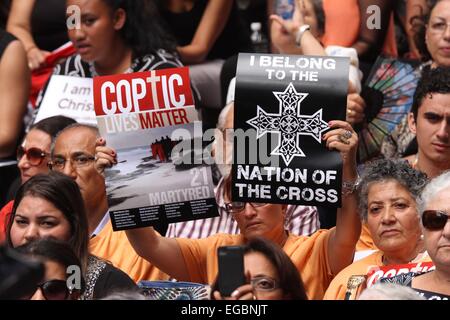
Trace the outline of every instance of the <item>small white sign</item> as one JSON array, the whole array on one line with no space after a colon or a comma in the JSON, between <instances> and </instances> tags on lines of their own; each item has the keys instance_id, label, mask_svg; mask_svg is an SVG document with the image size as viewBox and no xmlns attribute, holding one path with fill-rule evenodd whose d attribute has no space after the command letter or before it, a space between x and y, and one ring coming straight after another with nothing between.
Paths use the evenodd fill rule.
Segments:
<instances>
[{"instance_id":1,"label":"small white sign","mask_svg":"<svg viewBox=\"0 0 450 320\"><path fill-rule=\"evenodd\" d=\"M35 122L52 116L61 115L69 117L74 119L78 122L84 124L88 124L97 126L96 116L93 103L93 79L58 75L52 75L49 82L48 86L36 117Z\"/></svg>"}]
</instances>

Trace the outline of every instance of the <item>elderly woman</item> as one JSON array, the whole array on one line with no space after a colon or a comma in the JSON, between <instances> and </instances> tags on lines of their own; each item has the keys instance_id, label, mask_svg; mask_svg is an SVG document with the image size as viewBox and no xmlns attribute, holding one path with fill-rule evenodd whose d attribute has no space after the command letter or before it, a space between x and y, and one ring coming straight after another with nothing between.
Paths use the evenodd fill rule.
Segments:
<instances>
[{"instance_id":1,"label":"elderly woman","mask_svg":"<svg viewBox=\"0 0 450 320\"><path fill-rule=\"evenodd\" d=\"M390 279L382 280L385 282L390 282L399 283L411 287L427 299L434 300L448 300L450 297L450 224L449 219L450 213L450 172L447 172L435 178L426 186L418 200L418 209L422 219L425 247L435 266L435 270L424 273L413 273L403 274Z\"/></svg>"},{"instance_id":2,"label":"elderly woman","mask_svg":"<svg viewBox=\"0 0 450 320\"><path fill-rule=\"evenodd\" d=\"M421 229L416 206L416 200L426 183L426 175L411 168L406 161L398 160L380 160L369 165L364 172L359 187L359 204L361 217L367 224L375 244L379 249L367 257L352 264L343 270L334 278L326 292L324 299L353 299L359 288L365 284L364 277L360 277L358 282L354 276L367 275L372 268L423 261L427 259L426 254L422 254L424 250L421 238Z\"/></svg>"}]
</instances>

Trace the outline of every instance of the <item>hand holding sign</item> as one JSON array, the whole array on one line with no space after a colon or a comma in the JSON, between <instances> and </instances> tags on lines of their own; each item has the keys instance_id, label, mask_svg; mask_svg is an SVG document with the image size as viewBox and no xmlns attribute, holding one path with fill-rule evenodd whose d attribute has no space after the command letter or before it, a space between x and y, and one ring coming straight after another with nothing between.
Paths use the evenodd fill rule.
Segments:
<instances>
[{"instance_id":1,"label":"hand holding sign","mask_svg":"<svg viewBox=\"0 0 450 320\"><path fill-rule=\"evenodd\" d=\"M358 174L356 168L357 166L357 162L356 158L358 145L358 136L348 122L335 120L330 122L330 128L335 129L324 134L323 138L326 142L327 148L339 151L343 162L343 168L342 177L344 186L349 184L355 186ZM345 191L343 186L343 194L348 195L354 191L353 186L351 192Z\"/></svg>"},{"instance_id":2,"label":"hand holding sign","mask_svg":"<svg viewBox=\"0 0 450 320\"><path fill-rule=\"evenodd\" d=\"M323 139L326 143L327 148L331 150L337 150L340 152L343 162L343 167L350 166L356 166L356 157L358 142L358 136L354 131L350 124L344 121L335 120L330 122L330 128L334 129L324 134Z\"/></svg>"},{"instance_id":3,"label":"hand holding sign","mask_svg":"<svg viewBox=\"0 0 450 320\"><path fill-rule=\"evenodd\" d=\"M114 149L110 148L106 146L106 140L103 138L99 138L96 140L95 159L95 167L97 171L101 174L103 174L105 169L106 168L110 168L114 165L117 164L117 155Z\"/></svg>"}]
</instances>

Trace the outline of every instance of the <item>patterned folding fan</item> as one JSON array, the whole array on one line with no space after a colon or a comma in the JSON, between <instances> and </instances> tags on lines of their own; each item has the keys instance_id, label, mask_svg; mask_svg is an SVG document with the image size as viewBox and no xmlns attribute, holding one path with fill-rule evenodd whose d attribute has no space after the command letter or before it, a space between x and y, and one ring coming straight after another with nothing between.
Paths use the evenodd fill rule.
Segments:
<instances>
[{"instance_id":1,"label":"patterned folding fan","mask_svg":"<svg viewBox=\"0 0 450 320\"><path fill-rule=\"evenodd\" d=\"M414 93L420 76L420 72L418 68L418 63L380 56L375 63L363 89L362 96L365 100L367 105L366 112L366 121L359 133L359 161L363 162L378 155L385 136L389 134L408 113L412 105Z\"/></svg>"}]
</instances>

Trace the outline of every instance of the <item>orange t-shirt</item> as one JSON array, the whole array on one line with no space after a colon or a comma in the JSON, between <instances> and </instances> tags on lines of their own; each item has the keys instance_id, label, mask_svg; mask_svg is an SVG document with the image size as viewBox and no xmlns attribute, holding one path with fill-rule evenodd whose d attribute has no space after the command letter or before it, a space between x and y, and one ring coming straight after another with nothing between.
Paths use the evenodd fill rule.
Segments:
<instances>
[{"instance_id":1,"label":"orange t-shirt","mask_svg":"<svg viewBox=\"0 0 450 320\"><path fill-rule=\"evenodd\" d=\"M98 235L90 239L89 244L89 252L92 254L109 261L116 267L126 273L136 282L143 280L168 280L169 276L165 274L154 266L149 262L137 254L127 239L125 231L113 232L111 221L109 221Z\"/></svg>"},{"instance_id":2,"label":"orange t-shirt","mask_svg":"<svg viewBox=\"0 0 450 320\"><path fill-rule=\"evenodd\" d=\"M0 244L4 242L6 238L6 229L9 218L12 212L13 207L14 203L14 200L12 200L6 204L0 211Z\"/></svg>"},{"instance_id":3,"label":"orange t-shirt","mask_svg":"<svg viewBox=\"0 0 450 320\"><path fill-rule=\"evenodd\" d=\"M358 0L323 0L323 7L325 15L325 30L322 42L325 47L332 45L336 45L346 47L351 47L358 39L360 23L361 19ZM392 14L383 49L384 53L394 57L398 56L395 34L394 19Z\"/></svg>"},{"instance_id":4,"label":"orange t-shirt","mask_svg":"<svg viewBox=\"0 0 450 320\"><path fill-rule=\"evenodd\" d=\"M385 266L382 260L383 256L383 252L377 251L370 255L350 265L344 269L333 279L324 296L324 300L344 300L347 292L347 287L349 280L352 276L366 276L369 271L370 270L375 267L381 267ZM355 299L359 292L360 288L365 287L366 283L365 280L363 283L353 290L350 296L351 300ZM416 262L429 262L432 260L430 258L426 253L418 258Z\"/></svg>"},{"instance_id":5,"label":"orange t-shirt","mask_svg":"<svg viewBox=\"0 0 450 320\"><path fill-rule=\"evenodd\" d=\"M333 277L329 264L328 251L328 242L331 232L328 230L319 230L310 237L289 235L289 236L283 248L284 252L289 256L298 270L304 283L307 294L310 299L322 299L325 291ZM238 235L218 234L204 239L189 239L177 238L176 240L180 247L187 267L190 279L192 282L213 284L217 276L218 272L217 250L219 246L238 245L242 245L244 241L243 235Z\"/></svg>"},{"instance_id":6,"label":"orange t-shirt","mask_svg":"<svg viewBox=\"0 0 450 320\"><path fill-rule=\"evenodd\" d=\"M374 243L370 232L368 228L367 223L363 223L360 237L356 245L356 251L374 250L378 250L378 249Z\"/></svg>"}]
</instances>

